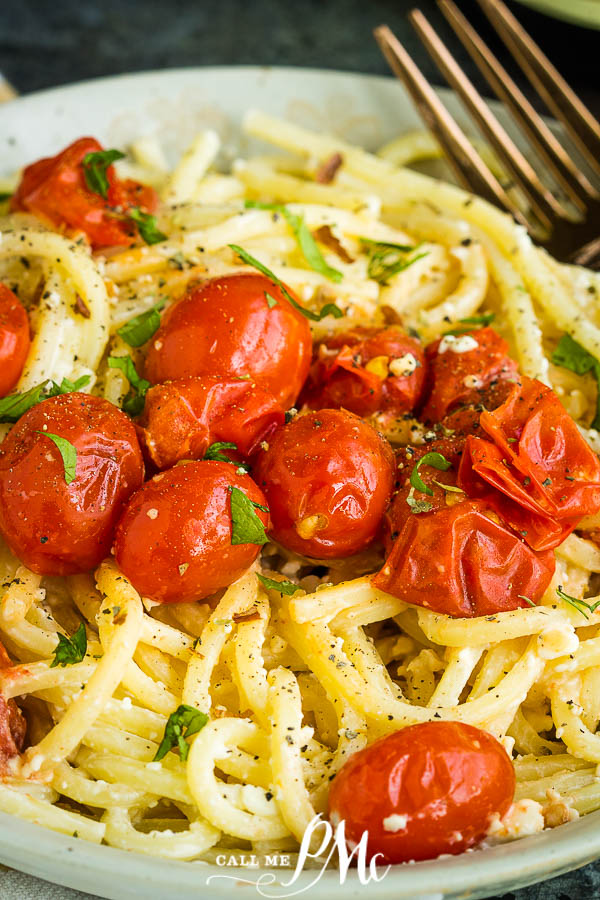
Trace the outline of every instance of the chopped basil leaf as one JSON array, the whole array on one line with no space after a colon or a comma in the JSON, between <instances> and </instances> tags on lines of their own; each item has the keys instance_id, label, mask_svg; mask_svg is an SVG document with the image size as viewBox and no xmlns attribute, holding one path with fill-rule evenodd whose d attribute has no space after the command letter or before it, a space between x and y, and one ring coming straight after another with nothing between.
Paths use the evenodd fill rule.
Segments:
<instances>
[{"instance_id":1,"label":"chopped basil leaf","mask_svg":"<svg viewBox=\"0 0 600 900\"><path fill-rule=\"evenodd\" d=\"M53 384L57 394L62 394L79 391L80 389L88 384L91 376L85 375L78 378L74 383L65 377L61 381L60 385Z\"/></svg>"},{"instance_id":2,"label":"chopped basil leaf","mask_svg":"<svg viewBox=\"0 0 600 900\"><path fill-rule=\"evenodd\" d=\"M595 415L590 427L600 430L600 361L593 356L572 338L569 334L565 334L560 340L558 345L552 356L553 364L567 369L579 375L591 373L597 382L598 390Z\"/></svg>"},{"instance_id":3,"label":"chopped basil leaf","mask_svg":"<svg viewBox=\"0 0 600 900\"><path fill-rule=\"evenodd\" d=\"M209 721L209 716L193 707L182 704L168 718L163 737L153 761L161 761L171 749L177 747L181 761L186 761L189 754L189 748L188 739L193 735L199 732Z\"/></svg>"},{"instance_id":4,"label":"chopped basil leaf","mask_svg":"<svg viewBox=\"0 0 600 900\"><path fill-rule=\"evenodd\" d=\"M461 324L467 327L462 328L454 327L444 333L450 335L458 335L466 333L477 327L487 327L495 318L496 313L490 312L475 316L462 318L457 321L457 325Z\"/></svg>"},{"instance_id":5,"label":"chopped basil leaf","mask_svg":"<svg viewBox=\"0 0 600 900\"><path fill-rule=\"evenodd\" d=\"M293 214L285 205L277 204L270 204L247 200L245 204L246 208L255 208L272 210L280 213L286 220L294 233L300 249L306 261L311 268L338 284L343 278L342 273L327 264L319 248L302 215Z\"/></svg>"},{"instance_id":6,"label":"chopped basil leaf","mask_svg":"<svg viewBox=\"0 0 600 900\"><path fill-rule=\"evenodd\" d=\"M237 450L237 444L230 442L213 442L207 449L203 457L204 460L212 460L225 462L240 466L241 464L227 456L222 450Z\"/></svg>"},{"instance_id":7,"label":"chopped basil leaf","mask_svg":"<svg viewBox=\"0 0 600 900\"><path fill-rule=\"evenodd\" d=\"M559 585L556 591L558 597L567 603L580 613L587 619L589 619L588 613L594 613L597 608L600 607L600 601L597 601L593 604L588 604L585 600L572 597L564 592L561 585Z\"/></svg>"},{"instance_id":8,"label":"chopped basil leaf","mask_svg":"<svg viewBox=\"0 0 600 900\"><path fill-rule=\"evenodd\" d=\"M0 423L15 423L26 412L34 406L48 398L75 391L88 384L91 376L81 376L74 383L64 377L60 385L53 381L49 380L32 388L26 392L13 394L0 399Z\"/></svg>"},{"instance_id":9,"label":"chopped basil leaf","mask_svg":"<svg viewBox=\"0 0 600 900\"><path fill-rule=\"evenodd\" d=\"M414 497L414 492L415 488L411 487L406 501L410 508L413 514L418 514L431 511L432 505L429 501L423 500L416 500Z\"/></svg>"},{"instance_id":10,"label":"chopped basil leaf","mask_svg":"<svg viewBox=\"0 0 600 900\"><path fill-rule=\"evenodd\" d=\"M429 465L441 471L446 471L451 468L451 463L439 452L433 451L424 455L417 463L414 467L410 477L410 483L412 487L432 497L434 491L423 482L419 474L420 465Z\"/></svg>"},{"instance_id":11,"label":"chopped basil leaf","mask_svg":"<svg viewBox=\"0 0 600 900\"><path fill-rule=\"evenodd\" d=\"M151 385L148 381L140 377L130 356L123 356L121 357L108 357L108 366L111 368L117 368L121 370L130 384L130 389L123 401L123 410L133 417L139 415L143 410L145 403L145 396Z\"/></svg>"},{"instance_id":12,"label":"chopped basil leaf","mask_svg":"<svg viewBox=\"0 0 600 900\"><path fill-rule=\"evenodd\" d=\"M278 581L257 573L258 580L263 584L265 588L279 592L281 594L292 595L299 590L301 590L300 586L289 581Z\"/></svg>"},{"instance_id":13,"label":"chopped basil leaf","mask_svg":"<svg viewBox=\"0 0 600 900\"><path fill-rule=\"evenodd\" d=\"M255 512L255 507L267 513L269 509L251 501L243 491L236 487L230 486L232 529L231 545L235 545L248 543L262 545L269 541L262 522Z\"/></svg>"},{"instance_id":14,"label":"chopped basil leaf","mask_svg":"<svg viewBox=\"0 0 600 900\"><path fill-rule=\"evenodd\" d=\"M268 305L271 310L274 306L278 305L278 302L269 292L265 291L264 294L268 304Z\"/></svg>"},{"instance_id":15,"label":"chopped basil leaf","mask_svg":"<svg viewBox=\"0 0 600 900\"><path fill-rule=\"evenodd\" d=\"M536 604L528 597L524 595L518 595L517 594L518 598L522 599L527 602L530 606L535 608Z\"/></svg>"},{"instance_id":16,"label":"chopped basil leaf","mask_svg":"<svg viewBox=\"0 0 600 900\"><path fill-rule=\"evenodd\" d=\"M84 659L87 649L87 636L84 623L81 623L77 630L70 638L58 633L58 642L54 650L54 658L49 668L53 668L59 665L63 667L80 662Z\"/></svg>"},{"instance_id":17,"label":"chopped basil leaf","mask_svg":"<svg viewBox=\"0 0 600 900\"><path fill-rule=\"evenodd\" d=\"M44 431L38 431L37 433L43 436L50 438L57 447L60 453L63 462L65 483L68 485L76 478L76 472L77 452L75 447L66 439L58 435Z\"/></svg>"},{"instance_id":18,"label":"chopped basil leaf","mask_svg":"<svg viewBox=\"0 0 600 900\"><path fill-rule=\"evenodd\" d=\"M134 317L118 329L117 332L122 339L128 344L133 347L139 347L146 343L153 336L160 326L161 321L159 313L165 306L167 299L163 298L149 310Z\"/></svg>"},{"instance_id":19,"label":"chopped basil leaf","mask_svg":"<svg viewBox=\"0 0 600 900\"><path fill-rule=\"evenodd\" d=\"M82 164L85 180L88 188L93 192L107 199L109 187L107 172L108 167L117 160L124 158L125 154L115 149L109 149L101 151L88 153L83 158Z\"/></svg>"},{"instance_id":20,"label":"chopped basil leaf","mask_svg":"<svg viewBox=\"0 0 600 900\"><path fill-rule=\"evenodd\" d=\"M382 285L386 285L391 277L406 269L418 260L428 255L427 251L407 258L407 254L417 249L419 245L414 246L397 244L389 242L381 242L361 237L361 242L369 249L369 256L367 273L369 278L376 280Z\"/></svg>"},{"instance_id":21,"label":"chopped basil leaf","mask_svg":"<svg viewBox=\"0 0 600 900\"><path fill-rule=\"evenodd\" d=\"M136 223L140 235L145 242L150 245L165 241L168 236L158 229L155 216L144 212L138 207L133 207L127 212L128 217Z\"/></svg>"},{"instance_id":22,"label":"chopped basil leaf","mask_svg":"<svg viewBox=\"0 0 600 900\"><path fill-rule=\"evenodd\" d=\"M332 315L336 318L342 317L344 313L334 304L328 304L317 314L301 306L293 297L279 278L270 270L259 261L238 245L232 244L228 244L229 248L233 250L245 263L255 268L263 274L279 287L286 299L303 315L311 321L321 321L326 315Z\"/></svg>"}]
</instances>

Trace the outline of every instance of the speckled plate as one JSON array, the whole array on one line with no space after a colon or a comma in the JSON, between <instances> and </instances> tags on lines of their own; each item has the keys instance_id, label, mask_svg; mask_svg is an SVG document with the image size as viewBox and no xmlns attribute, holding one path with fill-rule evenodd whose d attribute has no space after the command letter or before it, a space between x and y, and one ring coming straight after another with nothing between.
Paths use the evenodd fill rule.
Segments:
<instances>
[{"instance_id":1,"label":"speckled plate","mask_svg":"<svg viewBox=\"0 0 600 900\"><path fill-rule=\"evenodd\" d=\"M93 134L108 146L122 146L142 135L159 135L173 159L199 130L210 126L220 132L226 156L254 149L240 136L239 125L244 111L252 105L309 127L335 133L371 149L421 122L400 85L392 79L326 71L240 67L175 70L98 80L34 94L0 106L0 170L5 174L40 156L53 153L81 134ZM600 856L600 811L563 827L509 844L456 857L397 867L379 882L361 885L354 871L342 887L338 873L305 871L293 885L285 886L291 876L288 870L271 869L276 881L259 889L262 897L294 896L304 891L312 900L344 900L366 896L375 900L471 900L514 889L575 869ZM143 897L152 900L203 898L209 900L231 898L233 892L256 897L257 869L231 868L157 859L56 834L38 825L0 814L0 862L47 880L115 900ZM460 108L448 92L443 97L460 121Z\"/></svg>"}]
</instances>

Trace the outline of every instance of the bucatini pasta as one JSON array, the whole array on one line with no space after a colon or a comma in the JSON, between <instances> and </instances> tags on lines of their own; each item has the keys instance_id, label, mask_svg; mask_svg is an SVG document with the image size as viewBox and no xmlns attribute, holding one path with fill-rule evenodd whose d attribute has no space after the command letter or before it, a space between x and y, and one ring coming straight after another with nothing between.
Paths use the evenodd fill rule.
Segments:
<instances>
[{"instance_id":1,"label":"bucatini pasta","mask_svg":"<svg viewBox=\"0 0 600 900\"><path fill-rule=\"evenodd\" d=\"M348 759L358 760L373 742L417 724L444 722L478 727L501 741L517 776L513 807L488 825L489 841L560 825L600 806L600 735L600 607L595 597L600 569L598 498L559 521L556 540L518 528L515 494L503 488L485 515L491 529L506 525L538 596L490 609L489 580L469 613L460 614L396 581L370 522L360 543L356 526L331 541L345 552L302 552L327 533L321 517L306 514L291 538L281 525L277 541L234 540L223 567L237 563L236 576L194 600L189 559L157 596L123 572L140 547L124 548L123 525L97 568L43 576L42 546L31 569L9 549L11 534L0 545L0 638L6 649L0 671L4 716L0 810L79 838L165 858L214 860L222 849L296 852L311 819L327 814L329 788ZM300 304L307 312L316 349L308 382L289 418L298 434L317 409L331 441L345 446L344 404L327 381L331 359L349 371L363 366L382 401L350 421L352 434L367 428L386 467L393 457L396 498L387 514L391 539L442 511L453 517L465 495L464 460L453 464L446 444L460 432L445 419L473 402L428 415L442 394L395 414L385 397L386 378L414 376L427 392L418 347L422 341L453 364L478 346L483 330L508 343L511 371L500 370L492 386L534 383L560 402L590 446L600 451L595 373L600 365L599 275L551 260L508 215L460 189L403 167L437 151L422 135L407 135L375 154L256 111L247 114L244 132L277 148L276 154L235 161L228 173L216 170L220 138L210 130L199 135L171 173L159 144L144 138L114 157L90 146L82 164L98 210L109 196L118 240L103 239L83 222L49 226L53 215L21 187L0 219L0 279L28 311L32 340L17 383L0 402L5 455L22 416L19 401L38 389L38 410L53 397L93 395L139 418L149 386L178 376L140 374L162 371L162 318L182 296L240 271L269 278L268 310ZM249 489L244 456L262 455L251 471L276 517L285 490L267 491L284 414L297 400L310 359L283 347L281 395L259 400L279 430L237 456L249 425L240 421L238 442L213 442L210 466L222 466L236 530L234 501L253 528L268 528L268 508ZM168 492L191 492L186 459L197 457L164 422L153 432L152 416L171 401L167 392L146 400L145 450L168 471L153 479L158 505ZM407 347L366 354L370 331L400 328ZM8 725L14 699L28 720L24 746ZM130 508L124 516L144 515L148 530L160 526L159 505ZM487 431L507 395L475 411ZM66 481L77 458L43 425L61 455ZM403 834L407 818L399 813L383 820L386 835ZM251 377L238 372L228 404L237 404ZM162 199L157 209L131 185L153 185ZM481 389L479 368L464 376L462 390ZM151 582L158 559L151 547L141 564ZM125 499L142 484L132 465ZM358 499L370 516L378 488ZM351 332L360 348L340 363ZM113 164L124 188L116 202L114 192ZM439 593L451 592L451 560ZM392 484L374 513L381 521ZM539 513L546 499L538 495L529 507ZM251 389L265 388L255 371ZM469 497L483 497L478 481ZM564 359L569 346L579 361Z\"/></svg>"}]
</instances>

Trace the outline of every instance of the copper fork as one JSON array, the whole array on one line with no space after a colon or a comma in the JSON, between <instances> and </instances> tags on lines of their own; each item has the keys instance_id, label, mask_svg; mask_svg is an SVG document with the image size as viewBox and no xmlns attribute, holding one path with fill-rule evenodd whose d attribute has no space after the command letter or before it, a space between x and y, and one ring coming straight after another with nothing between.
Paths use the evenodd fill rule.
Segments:
<instances>
[{"instance_id":1,"label":"copper fork","mask_svg":"<svg viewBox=\"0 0 600 900\"><path fill-rule=\"evenodd\" d=\"M526 210L493 173L443 104L430 84L388 26L379 26L374 33L381 49L394 73L405 85L426 125L440 143L459 180L470 190L506 209L557 259L600 269L600 193L534 108L511 77L452 0L438 0L438 5L495 94L506 106L547 169L548 179L542 179L525 153L519 149L423 14L417 8L411 12L409 18L430 55L458 95L489 142L501 164L527 200ZM600 174L600 124L583 104L501 0L477 0L489 20L547 107L562 123L594 174Z\"/></svg>"}]
</instances>

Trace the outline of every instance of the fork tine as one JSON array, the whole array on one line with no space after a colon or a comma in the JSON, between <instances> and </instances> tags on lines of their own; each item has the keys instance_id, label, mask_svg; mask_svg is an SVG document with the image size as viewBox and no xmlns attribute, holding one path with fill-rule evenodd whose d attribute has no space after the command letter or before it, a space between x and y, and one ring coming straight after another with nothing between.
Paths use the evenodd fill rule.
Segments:
<instances>
[{"instance_id":1,"label":"fork tine","mask_svg":"<svg viewBox=\"0 0 600 900\"><path fill-rule=\"evenodd\" d=\"M496 57L479 36L453 0L438 0L439 7L492 89L511 111L513 116L574 204L583 212L586 207L585 200L600 199L600 195L578 168L552 132Z\"/></svg>"},{"instance_id":2,"label":"fork tine","mask_svg":"<svg viewBox=\"0 0 600 900\"><path fill-rule=\"evenodd\" d=\"M478 0L481 7L522 69L549 109L565 126L581 151L590 164L596 171L600 171L600 124L569 86L549 60L501 0Z\"/></svg>"},{"instance_id":3,"label":"fork tine","mask_svg":"<svg viewBox=\"0 0 600 900\"><path fill-rule=\"evenodd\" d=\"M434 133L461 182L470 190L484 197L497 205L507 208L519 222L529 229L530 225L474 148L453 118L446 109L429 83L405 49L387 25L380 25L374 31L374 35L387 61L395 75L404 83L428 129Z\"/></svg>"},{"instance_id":4,"label":"fork tine","mask_svg":"<svg viewBox=\"0 0 600 900\"><path fill-rule=\"evenodd\" d=\"M552 194L541 182L532 166L517 147L491 111L488 105L465 74L420 10L413 10L409 17L421 40L440 70L459 95L492 145L498 156L515 181L528 197L533 211L542 224L550 228L557 219L566 218L566 213Z\"/></svg>"}]
</instances>

